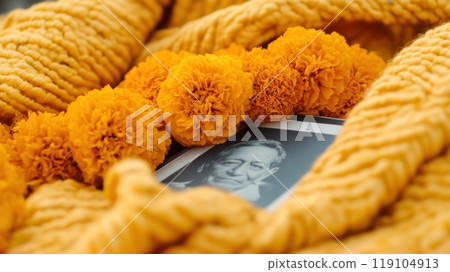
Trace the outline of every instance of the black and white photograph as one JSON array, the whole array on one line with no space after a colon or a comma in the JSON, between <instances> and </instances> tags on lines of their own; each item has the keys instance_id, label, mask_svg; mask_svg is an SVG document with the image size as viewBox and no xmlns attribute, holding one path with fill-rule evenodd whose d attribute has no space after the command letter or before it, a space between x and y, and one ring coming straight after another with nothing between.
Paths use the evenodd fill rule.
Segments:
<instances>
[{"instance_id":1,"label":"black and white photograph","mask_svg":"<svg viewBox=\"0 0 450 272\"><path fill-rule=\"evenodd\" d=\"M211 186L238 195L257 206L270 209L285 198L300 179L310 168L315 159L331 144L340 127L336 124L316 123L317 132L310 126L302 126L303 122L293 121L287 121L283 123L289 125L284 128L280 123L268 123L256 129L245 128L238 133L233 141L230 140L222 144L211 147L195 148L186 152L175 158L155 172L160 178L174 190L182 190L202 186ZM305 128L310 131L301 131Z\"/></svg>"}]
</instances>

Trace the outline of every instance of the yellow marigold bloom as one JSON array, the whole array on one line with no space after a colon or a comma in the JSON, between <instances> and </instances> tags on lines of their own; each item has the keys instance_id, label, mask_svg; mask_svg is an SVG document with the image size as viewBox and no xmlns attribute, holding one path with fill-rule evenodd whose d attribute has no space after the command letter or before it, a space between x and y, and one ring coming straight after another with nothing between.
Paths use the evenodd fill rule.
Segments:
<instances>
[{"instance_id":1,"label":"yellow marigold bloom","mask_svg":"<svg viewBox=\"0 0 450 272\"><path fill-rule=\"evenodd\" d=\"M282 57L271 54L266 50L261 48L255 48L249 52L244 52L241 56L244 71L252 74L254 78L253 89L253 95L250 108L247 113L253 121L260 115L267 115L266 120L269 121L269 115L290 115L294 113L294 106L299 103L299 95L296 90L296 86L299 75L298 71L289 66L281 73L280 73L289 63Z\"/></svg>"},{"instance_id":2,"label":"yellow marigold bloom","mask_svg":"<svg viewBox=\"0 0 450 272\"><path fill-rule=\"evenodd\" d=\"M168 73L168 69L180 62L182 58L191 54L187 52L182 52L179 54L166 50L155 53L154 56L147 56L146 60L133 68L125 75L125 79L120 83L119 87L128 89L141 95L148 100L148 104L156 106L156 98L159 92L161 83L167 78Z\"/></svg>"},{"instance_id":3,"label":"yellow marigold bloom","mask_svg":"<svg viewBox=\"0 0 450 272\"><path fill-rule=\"evenodd\" d=\"M127 129L126 124L126 117L148 103L143 97L126 89L119 88L113 89L109 86L107 86L101 90L94 90L87 93L86 95L78 97L76 101L70 104L67 111L69 135L69 143L73 153L74 158L82 171L84 182L98 186L102 181L102 176L109 167L122 158L133 157L145 159L154 170L163 161L171 143L170 139L165 141L161 144L157 144L157 140L165 133L162 129L163 125L157 126L155 130L147 133L154 133L154 149L151 151L146 149L147 137L144 137L144 148L139 147L134 144L136 139L136 133L134 133L134 126ZM133 144L125 142L127 133L133 136Z\"/></svg>"},{"instance_id":4,"label":"yellow marigold bloom","mask_svg":"<svg viewBox=\"0 0 450 272\"><path fill-rule=\"evenodd\" d=\"M26 187L23 178L19 173L19 169L14 165L10 163L8 154L3 144L0 144L0 253L2 253L6 250L9 236L12 230L21 220L25 212L25 197Z\"/></svg>"},{"instance_id":5,"label":"yellow marigold bloom","mask_svg":"<svg viewBox=\"0 0 450 272\"><path fill-rule=\"evenodd\" d=\"M367 53L369 52L358 45L351 46L353 60L352 64L350 81L346 87L346 91L343 95L341 101L341 112L336 112L334 117L345 117L351 108L362 100L366 92L372 83L381 73L384 69L386 65L383 59L374 52Z\"/></svg>"},{"instance_id":6,"label":"yellow marigold bloom","mask_svg":"<svg viewBox=\"0 0 450 272\"><path fill-rule=\"evenodd\" d=\"M11 160L17 165L23 168L25 178L27 185L33 188L45 182L51 182L60 179L72 178L76 179L80 179L80 171L73 158L68 142L69 138L67 128L67 121L64 115L60 114L58 115L51 113L30 113L28 119L23 119L16 124L13 129L14 133L9 149L12 157Z\"/></svg>"},{"instance_id":7,"label":"yellow marigold bloom","mask_svg":"<svg viewBox=\"0 0 450 272\"><path fill-rule=\"evenodd\" d=\"M214 52L212 53L217 56L228 55L240 57L244 52L246 52L245 48L241 45L234 43L232 43L229 47L224 49L220 49Z\"/></svg>"},{"instance_id":8,"label":"yellow marigold bloom","mask_svg":"<svg viewBox=\"0 0 450 272\"><path fill-rule=\"evenodd\" d=\"M350 48L343 37L336 33L326 34L318 30L297 27L289 28L281 37L269 44L268 49L271 54L283 56L287 62L291 62L290 66L298 71L300 75L297 84L297 90L298 94L301 98L295 109L297 113L312 111L318 111L327 110L331 112L337 112L341 94L345 92L345 87L350 79L350 73L352 62L352 53Z\"/></svg>"},{"instance_id":9,"label":"yellow marigold bloom","mask_svg":"<svg viewBox=\"0 0 450 272\"><path fill-rule=\"evenodd\" d=\"M173 137L180 143L186 146L215 144L222 143L231 135L236 132L236 124L242 120L241 115L248 111L252 90L252 78L251 74L243 72L241 60L230 56L200 55L185 58L171 70L176 78L169 76L161 85L161 90L157 98L157 103L160 108L173 114L170 117ZM205 115L216 115L217 127L214 121L201 122L201 120L211 120ZM184 84L182 86L178 80ZM236 116L236 121L232 120Z\"/></svg>"}]
</instances>

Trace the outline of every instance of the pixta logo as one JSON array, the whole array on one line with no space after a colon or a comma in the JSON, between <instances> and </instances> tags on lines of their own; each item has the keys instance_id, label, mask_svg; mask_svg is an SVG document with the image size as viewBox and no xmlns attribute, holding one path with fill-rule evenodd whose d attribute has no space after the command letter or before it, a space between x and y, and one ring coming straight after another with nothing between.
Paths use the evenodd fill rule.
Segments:
<instances>
[{"instance_id":1,"label":"pixta logo","mask_svg":"<svg viewBox=\"0 0 450 272\"><path fill-rule=\"evenodd\" d=\"M155 144L159 145L171 137L170 128L171 122L163 123L171 114L160 109L149 105L145 105L137 110L131 114L127 116L126 121L126 142L132 144L135 138L135 145L144 149L144 141L146 144L146 149L150 151L154 151ZM156 129L161 130L161 125L164 125L163 131L163 135L156 139L154 137L155 133L154 132Z\"/></svg>"},{"instance_id":2,"label":"pixta logo","mask_svg":"<svg viewBox=\"0 0 450 272\"><path fill-rule=\"evenodd\" d=\"M155 146L159 145L171 137L171 123L164 121L172 114L150 105L145 105L126 117L126 139L127 143L133 144L134 140L138 147L144 148L144 143L147 150L153 151ZM288 126L294 120L298 133L295 141L302 141L304 137L316 137L318 141L326 141L319 126L313 116L307 115L302 122L296 122L296 115L272 115L268 117L265 115L261 115L253 121L248 115L241 115L249 130L240 141L247 141L251 139L252 134L260 141L266 140L259 128L263 121L268 119L270 122L278 122L280 125L280 141L287 141L287 130L294 130ZM228 126L228 141L237 141L236 136L231 130L237 127L237 115L229 115L225 119L223 115L193 115L192 121L193 125L192 138L193 142L200 141L201 134L211 137L224 137L224 127L223 123L227 118ZM210 122L215 123L214 129L204 129L200 124L204 122ZM155 139L155 134L160 137Z\"/></svg>"}]
</instances>

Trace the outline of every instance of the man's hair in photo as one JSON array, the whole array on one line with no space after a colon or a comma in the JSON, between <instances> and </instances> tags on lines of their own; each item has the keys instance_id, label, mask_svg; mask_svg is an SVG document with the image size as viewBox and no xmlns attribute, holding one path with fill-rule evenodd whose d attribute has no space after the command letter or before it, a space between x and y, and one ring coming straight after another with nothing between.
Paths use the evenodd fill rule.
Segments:
<instances>
[{"instance_id":1,"label":"man's hair in photo","mask_svg":"<svg viewBox=\"0 0 450 272\"><path fill-rule=\"evenodd\" d=\"M217 160L220 160L225 157L229 156L231 154L237 149L244 147L248 147L263 146L268 147L274 149L278 152L278 155L276 159L270 166L271 168L279 165L286 157L286 153L284 148L280 142L273 140L268 139L270 140L262 140L264 141L257 140L253 140L240 142L229 147L223 150L217 154Z\"/></svg>"}]
</instances>

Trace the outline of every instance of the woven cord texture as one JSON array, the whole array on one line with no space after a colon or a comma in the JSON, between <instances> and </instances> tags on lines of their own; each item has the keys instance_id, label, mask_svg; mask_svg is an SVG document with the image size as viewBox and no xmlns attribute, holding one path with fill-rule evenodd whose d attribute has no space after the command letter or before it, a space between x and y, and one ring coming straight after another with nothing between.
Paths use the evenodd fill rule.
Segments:
<instances>
[{"instance_id":1,"label":"woven cord texture","mask_svg":"<svg viewBox=\"0 0 450 272\"><path fill-rule=\"evenodd\" d=\"M399 200L391 207L385 210L375 222L372 228L360 234L350 236L341 241L355 252L362 253L399 253L406 254L411 253L415 254L428 253L440 254L450 252L450 244L447 238L450 234L449 196L450 188L449 182L450 178L450 151L447 147L445 154L430 161L421 166L417 174L401 194ZM334 240L330 240L300 251L297 253L347 253L343 247ZM450 91L450 76L437 88L442 99L449 103Z\"/></svg>"},{"instance_id":2,"label":"woven cord texture","mask_svg":"<svg viewBox=\"0 0 450 272\"><path fill-rule=\"evenodd\" d=\"M153 178L147 165L143 161L129 160L117 164L112 168L105 179L104 193L71 180L62 181L43 185L27 200L28 212L25 223L13 234L8 253L142 253L159 251L167 245L180 243L191 236L205 236L216 239L214 253L235 251L249 241L233 238L242 236L249 238L255 224L251 224L255 214L251 205L237 197L231 197L219 191L203 188L195 192L170 193L170 189L161 190L165 187ZM193 243L192 247L198 252L206 251L211 244L201 244ZM119 237L106 247L119 232ZM229 241L223 243L226 233ZM180 198L191 199L185 203ZM232 207L228 206L232 202ZM229 217L230 212L233 216Z\"/></svg>"},{"instance_id":3,"label":"woven cord texture","mask_svg":"<svg viewBox=\"0 0 450 272\"><path fill-rule=\"evenodd\" d=\"M186 50L195 53L208 53L219 49L228 47L233 41L249 49L267 42L281 35L287 28L300 25L306 28L320 28L324 27L349 4L351 0L254 0L219 10L211 14L190 22L181 27L170 30L165 29L161 34L155 33L154 38L147 46L152 51L167 49L174 51ZM355 0L339 15L339 19L351 22L356 21L375 22L387 25L394 24L435 24L449 18L450 6L446 0L403 0L395 1L377 0L373 1ZM142 51L139 60L144 60L148 52Z\"/></svg>"},{"instance_id":4,"label":"woven cord texture","mask_svg":"<svg viewBox=\"0 0 450 272\"><path fill-rule=\"evenodd\" d=\"M177 0L173 2L173 6L170 12L170 16L167 22L164 26L166 28L170 28L177 27L181 26L190 21L200 18L217 10L233 5L240 4L248 0L202 0L198 1L182 0Z\"/></svg>"},{"instance_id":5,"label":"woven cord texture","mask_svg":"<svg viewBox=\"0 0 450 272\"><path fill-rule=\"evenodd\" d=\"M18 10L11 13L0 31L0 60L3 64L0 70L0 114L2 122L10 122L18 114L26 114L29 110L36 111L58 112L64 110L77 96L95 88L100 88L107 84L117 84L130 67L141 46L111 14L97 0L61 0L61 1L38 4L26 10ZM121 0L106 0L102 1L140 40L144 40L154 28L162 15L163 5L157 1Z\"/></svg>"}]
</instances>

